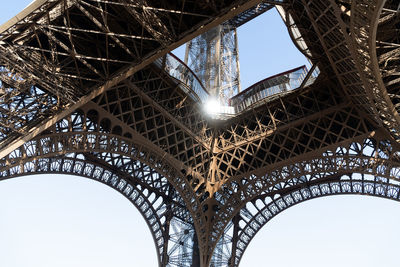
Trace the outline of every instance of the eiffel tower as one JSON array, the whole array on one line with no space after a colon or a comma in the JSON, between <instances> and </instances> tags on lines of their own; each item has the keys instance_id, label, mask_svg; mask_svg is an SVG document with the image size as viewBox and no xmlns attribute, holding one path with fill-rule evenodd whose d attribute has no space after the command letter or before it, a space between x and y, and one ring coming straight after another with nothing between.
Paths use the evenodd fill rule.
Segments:
<instances>
[{"instance_id":1,"label":"eiffel tower","mask_svg":"<svg viewBox=\"0 0 400 267\"><path fill-rule=\"evenodd\" d=\"M400 201L400 121L399 110L400 4L395 0L224 0L160 0L36 0L18 15L0 27L0 175L2 180L18 176L42 173L65 173L89 178L114 188L134 204L146 220L155 241L159 266L239 266L242 255L257 232L276 215L295 204L318 197L345 194L371 195ZM236 46L226 40L235 40L235 28L274 7L278 9L295 45L312 62L311 70L301 67L264 80L245 90L241 91ZM186 64L168 52L188 42ZM204 112L203 104L214 97L222 105L209 114Z\"/></svg>"}]
</instances>

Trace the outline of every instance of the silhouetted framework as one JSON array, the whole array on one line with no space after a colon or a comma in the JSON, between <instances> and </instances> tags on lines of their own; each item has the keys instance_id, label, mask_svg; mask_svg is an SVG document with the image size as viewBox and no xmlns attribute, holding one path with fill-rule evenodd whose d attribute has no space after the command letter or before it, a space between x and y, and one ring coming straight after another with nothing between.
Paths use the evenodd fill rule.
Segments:
<instances>
[{"instance_id":1,"label":"silhouetted framework","mask_svg":"<svg viewBox=\"0 0 400 267\"><path fill-rule=\"evenodd\" d=\"M285 209L303 201L319 197L340 194L357 194L381 197L400 201L400 124L399 109L400 5L397 0L327 0L237 1L141 0L37 0L19 15L0 28L0 179L39 173L66 173L90 178L114 188L134 204L146 220L155 242L160 266L206 267L211 266L238 266L245 250L256 233L273 217ZM284 21L295 44L312 62L312 70L302 73L302 67L262 81L230 101L232 105L227 113L211 116L203 111L203 103L208 97L207 89L197 75L182 62L166 53L227 21L242 23L271 8L276 6Z\"/></svg>"}]
</instances>

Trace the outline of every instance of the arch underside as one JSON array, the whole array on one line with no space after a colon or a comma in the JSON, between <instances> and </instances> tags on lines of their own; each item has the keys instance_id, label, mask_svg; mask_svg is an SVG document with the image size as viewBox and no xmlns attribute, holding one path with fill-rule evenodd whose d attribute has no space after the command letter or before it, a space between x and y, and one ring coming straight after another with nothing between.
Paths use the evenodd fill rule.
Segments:
<instances>
[{"instance_id":1,"label":"arch underside","mask_svg":"<svg viewBox=\"0 0 400 267\"><path fill-rule=\"evenodd\" d=\"M332 181L319 181L311 183L301 183L290 191L285 190L281 191L277 190L263 195L248 203L246 207L242 208L237 219L237 241L233 244L231 249L234 260L228 263L231 266L238 266L243 255L249 244L256 234L273 218L285 210L295 205L305 201L327 196L342 195L362 195L380 197L400 202L400 185L398 180L396 181L385 178L365 175L361 175L357 178L345 175L337 179L332 179Z\"/></svg>"},{"instance_id":2,"label":"arch underside","mask_svg":"<svg viewBox=\"0 0 400 267\"><path fill-rule=\"evenodd\" d=\"M160 266L191 266L189 265L180 265L181 262L191 263L192 257L193 245L194 227L191 218L187 216L187 211L184 205L178 201L174 201L171 199L179 199L171 195L176 194L163 176L155 172L149 167L143 165L132 173L119 171L94 161L88 160L83 154L77 153L71 153L67 156L61 157L45 157L32 160L24 163L24 168L18 167L10 169L8 172L2 172L0 176L0 180L21 176L40 174L65 174L85 177L104 184L112 188L121 194L132 203L143 217L148 226L154 241L157 253L158 261ZM155 183L164 184L168 187L166 190L154 186Z\"/></svg>"},{"instance_id":3,"label":"arch underside","mask_svg":"<svg viewBox=\"0 0 400 267\"><path fill-rule=\"evenodd\" d=\"M393 106L393 102L398 103L397 91L399 79L394 78L394 69L398 66L392 62L398 52L398 38L394 38L394 31L388 31L388 26L398 29L399 21L394 1L375 1L371 0L341 1L302 0L300 1L288 1L289 10L309 46L312 55L317 58L324 50L325 56L318 59L322 68L321 72L330 73L334 76L338 87L356 110L374 124L373 129L385 129L377 132L366 130L364 135L348 137L341 143L339 137L333 146L327 145L326 150L319 153L315 151L307 158L307 154L292 160L283 160L279 163L240 174L224 184L216 194L216 198L221 209L216 216L216 223L213 229L214 236L221 237L228 226L244 204L255 198L269 188L291 186L290 182L293 177L306 177L318 174L322 176L342 175L356 172L397 179L399 170L398 149L399 117L396 109L399 105ZM380 44L380 50L377 56L376 46L377 36L381 39L391 39L393 43ZM384 28L387 23L385 33L376 33L379 27ZM296 144L286 149L291 153L296 148ZM382 73L390 77L382 81ZM383 58L381 50L387 52ZM387 90L386 86L390 86L391 94ZM281 142L288 141L282 137ZM254 153L259 152L258 146ZM307 131L305 126L301 131ZM266 151L266 156L272 149ZM387 66L383 63L386 58ZM368 146L364 143L372 142ZM355 110L348 113L354 114Z\"/></svg>"},{"instance_id":4,"label":"arch underside","mask_svg":"<svg viewBox=\"0 0 400 267\"><path fill-rule=\"evenodd\" d=\"M363 136L334 145L317 156L313 156L308 159L304 159L300 158L295 161L286 161L286 164L277 165L242 176L239 179L233 180L226 184L216 193L215 198L223 209L221 209L218 215L218 219L216 223L215 232L223 233L226 229L227 225L233 221L235 216L246 203L269 191L273 190L289 189L301 182L307 183L314 180L328 179L352 173L361 173L389 179L398 179L400 174L400 163L395 141L388 141L382 132Z\"/></svg>"},{"instance_id":5,"label":"arch underside","mask_svg":"<svg viewBox=\"0 0 400 267\"><path fill-rule=\"evenodd\" d=\"M261 175L251 175L239 181L233 182L230 187L225 188L231 192L229 202L232 208L228 222L224 227L213 255L213 262L218 260L223 262L222 266L238 266L241 258L250 241L259 230L273 217L283 210L293 205L306 200L321 196L339 194L358 194L378 196L396 200L399 200L400 170L399 154L392 143L384 139L367 137L339 144L338 146L324 152L320 157L296 162L266 171ZM236 210L232 209L236 204Z\"/></svg>"},{"instance_id":6,"label":"arch underside","mask_svg":"<svg viewBox=\"0 0 400 267\"><path fill-rule=\"evenodd\" d=\"M27 143L23 150L11 154L1 165L0 176L4 179L24 175L42 173L59 173L72 174L87 177L103 183L113 188L125 196L136 206L147 222L154 238L161 266L188 266L192 265L195 234L193 223L184 203L167 179L149 166L132 157L114 148L124 147L122 139L105 133L64 132L57 134L49 134ZM261 191L247 191L248 195L242 201L248 205L242 207L226 227L211 259L211 266L237 266L247 246L256 233L273 217L283 210L303 201L322 196L338 194L359 194L379 196L399 200L399 180L400 172L398 154L389 141L365 138L335 148L324 153L321 158L296 163L290 166L285 166L266 173L262 178L264 184ZM98 140L94 143L111 144L113 148L95 149L88 140ZM353 177L350 173L362 173L361 177ZM84 147L89 147L92 153L86 153ZM62 149L58 150L56 144L63 144ZM242 188L236 192L244 192ZM65 140L70 140L67 146ZM234 255L234 261L229 260ZM253 182L260 181L260 177ZM58 153L62 150L65 154ZM251 176L247 181L252 181Z\"/></svg>"},{"instance_id":7,"label":"arch underside","mask_svg":"<svg viewBox=\"0 0 400 267\"><path fill-rule=\"evenodd\" d=\"M185 202L182 198L182 194L170 181L179 182L179 171L175 170L154 152L147 148L145 144L120 131L115 131L115 127L105 125L104 120L96 120L90 115L90 111L84 112L77 110L68 117L54 125L51 130L34 139L27 142L0 161L0 180L25 175L51 173L68 174L86 177L109 186L125 196L138 210L146 221L154 240L160 266L190 266L192 260L195 235L193 220ZM114 134L106 133L113 130Z\"/></svg>"},{"instance_id":8,"label":"arch underside","mask_svg":"<svg viewBox=\"0 0 400 267\"><path fill-rule=\"evenodd\" d=\"M399 159L397 142L399 142L399 107L398 86L400 81L398 77L399 39L397 34L400 23L398 1L372 0L338 1L301 0L303 7L294 8L291 13L299 24L304 26L300 29L307 37L316 36L319 41L316 45L309 42L312 51L317 51L319 44L327 55L325 59L333 70L342 88L352 103L385 129L392 137L387 139L378 133L377 140L367 138L362 141L339 145L329 151L322 153L320 157L309 161L297 162L269 172L261 179L255 175L255 180L259 182L272 182L269 190L264 191L254 183L249 186L244 185L246 194L250 188L250 196L239 196L236 201L247 203L230 222L227 227L236 228L233 232L235 240L232 245L228 265L237 266L250 241L260 229L264 225L277 214L289 207L306 200L324 196L343 194L356 194L376 196L399 201ZM295 6L297 1L289 1ZM352 173L360 173L359 178ZM236 187L241 186L238 182ZM247 178L251 180L251 175Z\"/></svg>"},{"instance_id":9,"label":"arch underside","mask_svg":"<svg viewBox=\"0 0 400 267\"><path fill-rule=\"evenodd\" d=\"M393 58L397 60L399 39L390 30L399 21L392 11L396 1L366 0L343 1L327 0L287 0L283 6L292 17L308 46L311 59L319 64L322 78L311 87L264 103L225 123L218 129L201 114L199 105L179 90L179 84L173 81L154 64L138 71L90 101L0 160L0 179L38 173L66 173L87 177L110 186L125 196L139 209L149 226L155 240L160 266L237 266L248 244L261 227L281 211L300 202L317 197L339 194L358 194L378 196L398 200L400 167L399 148L399 126L398 67ZM379 34L379 29L386 29L384 34ZM375 48L376 40L382 41ZM216 175L211 176L214 166Z\"/></svg>"}]
</instances>

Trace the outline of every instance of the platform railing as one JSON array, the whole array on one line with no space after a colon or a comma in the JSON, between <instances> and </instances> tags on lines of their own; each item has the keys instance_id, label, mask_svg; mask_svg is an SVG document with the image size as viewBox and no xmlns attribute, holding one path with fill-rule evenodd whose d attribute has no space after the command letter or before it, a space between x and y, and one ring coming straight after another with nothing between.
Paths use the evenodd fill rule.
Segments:
<instances>
[{"instance_id":1,"label":"platform railing","mask_svg":"<svg viewBox=\"0 0 400 267\"><path fill-rule=\"evenodd\" d=\"M209 97L209 94L201 82L192 70L182 61L172 53L168 53L165 57L161 57L154 62L161 68L169 75L177 80L183 85L182 88L189 96L195 100L199 100L203 103L205 103Z\"/></svg>"},{"instance_id":2,"label":"platform railing","mask_svg":"<svg viewBox=\"0 0 400 267\"><path fill-rule=\"evenodd\" d=\"M308 75L309 72L306 66L302 66L283 73L278 74L263 80L251 86L230 99L230 106L234 107L235 113L236 114L241 112L260 101L275 95L282 94L295 89L302 87L308 86L314 82L316 78L319 74L319 70L316 66L311 69L311 73L312 74Z\"/></svg>"},{"instance_id":3,"label":"platform railing","mask_svg":"<svg viewBox=\"0 0 400 267\"><path fill-rule=\"evenodd\" d=\"M228 106L222 106L218 107L212 116L219 119L226 119L244 111L250 107L254 107L262 101L275 96L279 96L293 90L311 85L319 75L319 68L315 65L309 70L304 64L303 66L275 75L258 82L254 84L228 100ZM178 81L181 85L182 90L193 99L202 103L206 103L210 98L210 96L206 89L198 78L189 67L173 54L169 53L164 57L158 59L155 63L170 76Z\"/></svg>"}]
</instances>

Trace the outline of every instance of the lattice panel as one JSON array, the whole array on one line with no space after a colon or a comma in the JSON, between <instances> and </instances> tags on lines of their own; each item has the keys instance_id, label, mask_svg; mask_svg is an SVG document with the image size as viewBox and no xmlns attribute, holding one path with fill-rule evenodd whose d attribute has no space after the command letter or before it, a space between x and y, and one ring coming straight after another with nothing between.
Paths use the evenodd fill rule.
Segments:
<instances>
[{"instance_id":1,"label":"lattice panel","mask_svg":"<svg viewBox=\"0 0 400 267\"><path fill-rule=\"evenodd\" d=\"M144 70L132 77L131 81L126 82L108 91L94 100L100 106L128 126L177 159L185 165L192 168L200 173L207 172L207 166L203 164L209 159L209 137L210 131L204 119L200 113L199 107L184 96L176 84L172 85L159 76L153 69L149 68Z\"/></svg>"},{"instance_id":2,"label":"lattice panel","mask_svg":"<svg viewBox=\"0 0 400 267\"><path fill-rule=\"evenodd\" d=\"M135 85L144 93L159 105L185 127L190 130L191 134L195 136L205 146L209 146L212 134L209 124L204 113L203 107L201 103L193 101L180 87L181 85L175 80L171 79L154 66L152 67L146 68L136 73L130 78L130 82Z\"/></svg>"},{"instance_id":3,"label":"lattice panel","mask_svg":"<svg viewBox=\"0 0 400 267\"><path fill-rule=\"evenodd\" d=\"M20 16L1 28L0 39L0 55L9 66L21 66L21 69L35 77L35 82L39 83L41 89L67 101L62 110L51 113L47 119L39 119L31 130L22 132L24 137L11 136L3 145L0 153L2 157L18 147L25 141L32 138L66 115L68 109L75 110L106 90L122 81L185 41L257 4L260 0L215 2L211 1L142 1L134 3L126 0L111 1L107 0L51 0L36 3L30 6L32 12Z\"/></svg>"},{"instance_id":4,"label":"lattice panel","mask_svg":"<svg viewBox=\"0 0 400 267\"><path fill-rule=\"evenodd\" d=\"M165 266L172 267L192 267L194 257L198 261L199 254L198 253L198 247L196 247L196 243L197 243L195 231L193 225L181 220L175 218L171 220L170 224L169 237L168 248L169 248L167 261Z\"/></svg>"},{"instance_id":5,"label":"lattice panel","mask_svg":"<svg viewBox=\"0 0 400 267\"><path fill-rule=\"evenodd\" d=\"M283 17L285 23L289 30L289 34L297 48L308 58L315 62L320 62L320 68L325 70L330 68L329 64L323 64L330 61L325 57L325 53L318 36L313 27L312 21L308 15L305 7L302 2L297 0L292 1L286 1L287 6L282 7L285 13ZM299 32L299 36L295 37L292 28L296 28ZM305 42L306 46L300 44L301 40Z\"/></svg>"},{"instance_id":6,"label":"lattice panel","mask_svg":"<svg viewBox=\"0 0 400 267\"><path fill-rule=\"evenodd\" d=\"M360 74L366 88L369 92L379 113L379 115L385 126L388 129L395 139L399 139L400 121L400 117L393 105L389 97L384 83L383 82L379 68L376 52L376 32L380 15L385 16L381 11L384 1L359 0L353 3L353 7L351 11L351 21L350 28L354 46L357 55L356 59L360 69Z\"/></svg>"},{"instance_id":7,"label":"lattice panel","mask_svg":"<svg viewBox=\"0 0 400 267\"><path fill-rule=\"evenodd\" d=\"M143 187L134 180L143 178L141 176L127 175L120 176L113 170L108 167L88 161L84 155L72 153L65 157L37 158L20 164L24 164L13 168L8 171L2 170L0 179L8 178L21 175L44 173L62 173L83 176L105 184L118 191L133 203L148 223L156 244L159 261L163 255L165 238L164 229L162 222L165 218L166 214L170 212L168 208L168 199L164 199L155 193L156 188L149 190L145 187Z\"/></svg>"},{"instance_id":8,"label":"lattice panel","mask_svg":"<svg viewBox=\"0 0 400 267\"><path fill-rule=\"evenodd\" d=\"M221 155L221 160L218 164L220 170L224 170L223 165L228 166L226 172L230 177L255 170L276 163L305 154L342 141L353 138L368 131L367 124L360 119L355 109L349 108L339 111L334 111L321 118L311 119L305 123L299 125L295 125L291 128L286 130L276 132L270 136L266 136L262 139L256 140L249 144L235 148L232 152L226 152ZM234 160L238 160L238 164L232 164Z\"/></svg>"},{"instance_id":9,"label":"lattice panel","mask_svg":"<svg viewBox=\"0 0 400 267\"><path fill-rule=\"evenodd\" d=\"M269 165L266 169L261 169L247 175L241 175L235 180L225 183L218 192L215 193L216 207L214 210L213 218L215 222L211 231L210 242L217 242L213 238L219 238L223 230L240 208L245 203L272 188L279 189L286 188L290 188L294 185L292 179L299 179L303 181L312 177L320 178L334 176L338 174L342 175L347 173L356 172L389 178L399 178L399 155L390 142L385 140L366 139L352 137L340 145L334 145L320 154L315 153L307 157L307 153L297 160L282 161L277 165ZM359 142L350 141L358 138Z\"/></svg>"},{"instance_id":10,"label":"lattice panel","mask_svg":"<svg viewBox=\"0 0 400 267\"><path fill-rule=\"evenodd\" d=\"M257 109L242 115L240 119L231 124L229 128L221 134L219 141L220 147L217 156L217 168L220 181L224 181L244 173L251 171L310 152L314 151L331 144L345 140L364 133L372 128L367 121L362 122L361 116L357 115L357 111L339 103L343 101L333 90L324 91L317 85L307 91L266 104Z\"/></svg>"},{"instance_id":11,"label":"lattice panel","mask_svg":"<svg viewBox=\"0 0 400 267\"><path fill-rule=\"evenodd\" d=\"M400 188L397 183L393 183L387 179L383 179L371 177L363 175L359 178L350 176L344 176L336 181L330 181L324 182L322 181L309 184L300 183L300 188L293 187L291 191L284 193L278 191L274 192L270 195L264 195L247 204L240 212L240 217L237 242L234 245L236 250L232 256L233 260L230 266L238 266L245 250L252 239L264 225L268 223L271 219L285 210L299 203L316 198L335 195L363 195L379 197L400 201Z\"/></svg>"},{"instance_id":12,"label":"lattice panel","mask_svg":"<svg viewBox=\"0 0 400 267\"><path fill-rule=\"evenodd\" d=\"M264 137L266 133L275 131L280 128L311 115L316 114L326 109L334 107L339 105L345 101L338 91L332 86L328 80L324 80L319 82L303 91L299 91L283 98L279 98L273 101L269 101L260 107L252 110L227 123L221 132L220 137L217 143L218 149L223 151L231 149L239 144L249 143L255 139L259 139Z\"/></svg>"},{"instance_id":13,"label":"lattice panel","mask_svg":"<svg viewBox=\"0 0 400 267\"><path fill-rule=\"evenodd\" d=\"M193 37L216 22L233 16L260 1L196 1L60 0L47 2L0 36L0 90L0 137L3 141L2 148L15 139L23 138L15 150L0 160L0 179L35 173L70 173L92 178L113 187L132 201L148 222L154 237L161 266L237 266L250 240L267 221L284 209L299 202L324 195L354 193L380 196L399 200L399 187L389 179L399 180L400 159L396 139L398 135L395 115L400 103L398 66L399 50L399 5L393 0L384 1L361 0L352 1L294 0L282 3L288 27L298 29L302 37L291 36L309 57L321 66L321 76L311 87L266 99L236 117L223 121L211 121L202 115L202 109L178 80L163 72L165 61L149 64L180 43ZM46 121L46 117L52 117L49 124L28 136L27 128ZM360 176L348 175L357 172Z\"/></svg>"},{"instance_id":14,"label":"lattice panel","mask_svg":"<svg viewBox=\"0 0 400 267\"><path fill-rule=\"evenodd\" d=\"M47 93L34 86L28 85L23 89L17 89L12 85L8 83L1 76L0 86L1 90L0 95L0 142L8 138L9 141L24 134L26 130L36 125L38 121L52 115L55 112L59 111L62 107L59 101ZM6 74L7 78L9 78L8 73Z\"/></svg>"},{"instance_id":15,"label":"lattice panel","mask_svg":"<svg viewBox=\"0 0 400 267\"><path fill-rule=\"evenodd\" d=\"M398 13L399 9L399 3L396 1L386 1L379 18L378 22L379 24L377 29L376 44L377 63L379 64L379 71L382 77L382 81L387 91L388 96L392 102L397 113L399 113L399 105L400 101L399 92L400 79L398 62L400 58L400 41L399 37L400 21Z\"/></svg>"},{"instance_id":16,"label":"lattice panel","mask_svg":"<svg viewBox=\"0 0 400 267\"><path fill-rule=\"evenodd\" d=\"M70 116L56 123L52 128L39 138L28 142L23 146L13 152L0 162L1 167L0 174L3 179L23 175L37 173L65 173L79 175L91 178L109 185L122 193L133 201L148 223L154 236L160 260L164 266L176 266L176 258L181 259L185 258L187 262L191 262L193 256L185 254L187 250L191 249L192 243L180 244L182 238L193 241L183 235L184 228L181 236L177 242L180 247L178 251L171 242L175 242L173 238L166 238L171 227L170 220L180 221L194 229L192 217L182 196L190 197L190 193L178 193L175 188L162 173L169 173L168 177L173 177L175 182L179 183L181 188L185 188L177 174L173 174L171 167L163 164L161 159L155 154L151 155L154 151L149 154L139 145L136 150L135 145L128 145L130 132L114 132L118 125L112 127L99 123L102 119L91 109L85 113L81 111L77 111ZM174 232L178 231L178 226L174 226ZM108 134L113 130L114 134ZM138 153L134 157L132 153ZM143 163L147 161L150 165Z\"/></svg>"},{"instance_id":17,"label":"lattice panel","mask_svg":"<svg viewBox=\"0 0 400 267\"><path fill-rule=\"evenodd\" d=\"M59 68L55 74L77 79L82 91L91 86L94 82L106 80L122 66L131 65L131 62L138 62L180 39L196 26L205 23L207 19L223 12L234 2L212 3L205 1L176 1L172 2L143 0L134 3L126 0L115 1L101 0L64 0L62 1L49 1L23 20L6 31L2 33L2 40L11 45L16 52L27 59L41 60L51 67L56 64Z\"/></svg>"},{"instance_id":18,"label":"lattice panel","mask_svg":"<svg viewBox=\"0 0 400 267\"><path fill-rule=\"evenodd\" d=\"M338 20L336 13L342 9L346 10L347 6L344 2L340 7L332 1L325 1L315 0L307 1L303 0L302 3L304 6L315 31L330 63L339 81L342 88L357 107L373 117L377 121L379 121L377 112L370 95L364 87L356 66L355 60L352 56L349 45L349 39L347 35L346 30L342 28L341 19ZM301 20L295 22L301 25ZM346 18L346 12L342 15Z\"/></svg>"}]
</instances>

